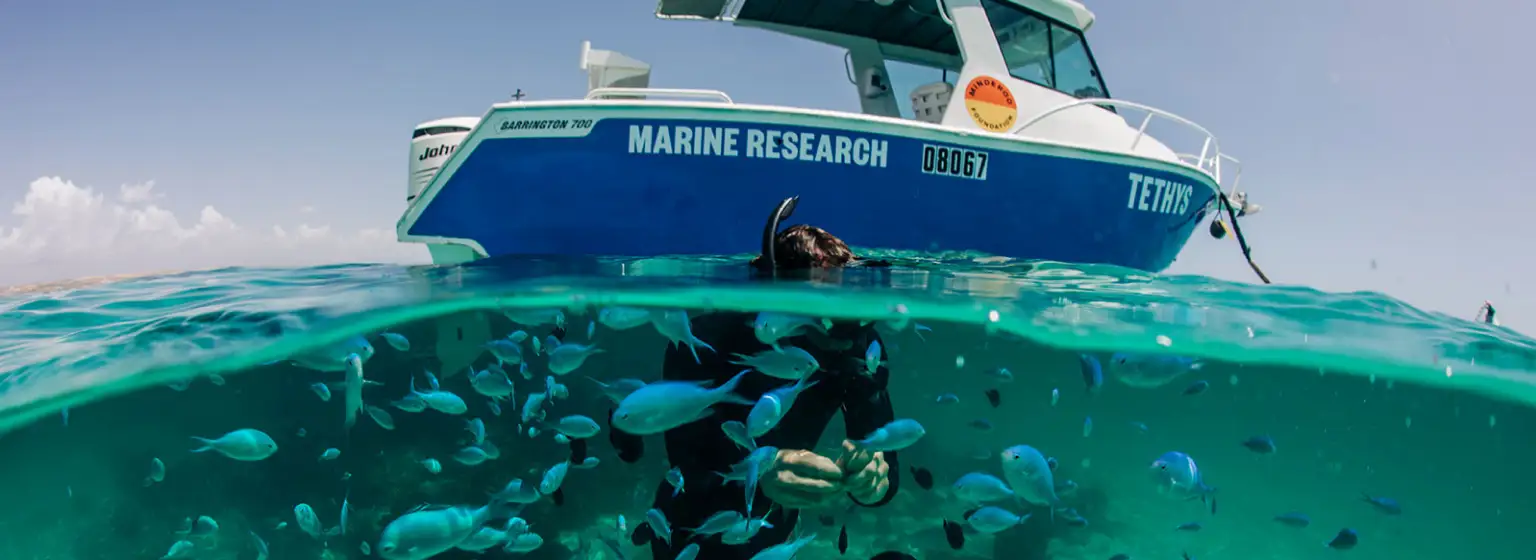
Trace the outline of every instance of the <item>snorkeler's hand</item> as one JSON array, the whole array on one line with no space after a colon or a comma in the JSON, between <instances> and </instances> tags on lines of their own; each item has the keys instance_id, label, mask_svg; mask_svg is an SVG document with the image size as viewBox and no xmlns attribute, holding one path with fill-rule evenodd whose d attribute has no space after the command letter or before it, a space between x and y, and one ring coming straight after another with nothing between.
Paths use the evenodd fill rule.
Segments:
<instances>
[{"instance_id":1,"label":"snorkeler's hand","mask_svg":"<svg viewBox=\"0 0 1536 560\"><path fill-rule=\"evenodd\" d=\"M831 504L839 498L843 490L843 471L829 458L804 450L780 450L772 468L764 475L760 484L763 494L784 508L801 509L815 508Z\"/></svg>"},{"instance_id":2,"label":"snorkeler's hand","mask_svg":"<svg viewBox=\"0 0 1536 560\"><path fill-rule=\"evenodd\" d=\"M846 475L844 486L854 499L865 504L876 502L884 497L889 488L888 475L888 466L882 453L860 450L850 441L844 440L843 445L844 452L836 463Z\"/></svg>"}]
</instances>

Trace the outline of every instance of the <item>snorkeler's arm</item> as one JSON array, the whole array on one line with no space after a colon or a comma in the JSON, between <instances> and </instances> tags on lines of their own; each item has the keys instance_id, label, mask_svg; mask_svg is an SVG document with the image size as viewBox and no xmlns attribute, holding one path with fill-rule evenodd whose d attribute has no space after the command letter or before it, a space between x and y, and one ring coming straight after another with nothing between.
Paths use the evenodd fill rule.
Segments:
<instances>
[{"instance_id":1,"label":"snorkeler's arm","mask_svg":"<svg viewBox=\"0 0 1536 560\"><path fill-rule=\"evenodd\" d=\"M885 363L887 358L882 347L881 364L872 376L854 372L853 378L858 380L852 383L845 398L844 409L845 430L849 438L854 440L863 439L876 430L893 421L895 417L887 387L890 371ZM867 507L878 507L889 503L897 493L900 479L900 464L897 452L891 452L882 454L888 468L887 475L888 488L884 496L873 503L862 503L855 499L854 503ZM871 328L869 341L878 341L879 337ZM867 341L855 347L862 348L869 346Z\"/></svg>"}]
</instances>

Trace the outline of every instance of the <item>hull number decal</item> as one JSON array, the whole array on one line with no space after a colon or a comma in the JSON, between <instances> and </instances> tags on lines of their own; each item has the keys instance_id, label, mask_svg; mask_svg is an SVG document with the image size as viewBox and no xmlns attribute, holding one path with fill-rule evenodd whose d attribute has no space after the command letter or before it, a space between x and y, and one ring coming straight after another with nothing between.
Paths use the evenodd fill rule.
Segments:
<instances>
[{"instance_id":1,"label":"hull number decal","mask_svg":"<svg viewBox=\"0 0 1536 560\"><path fill-rule=\"evenodd\" d=\"M922 173L986 181L990 156L983 151L924 144L922 154Z\"/></svg>"}]
</instances>

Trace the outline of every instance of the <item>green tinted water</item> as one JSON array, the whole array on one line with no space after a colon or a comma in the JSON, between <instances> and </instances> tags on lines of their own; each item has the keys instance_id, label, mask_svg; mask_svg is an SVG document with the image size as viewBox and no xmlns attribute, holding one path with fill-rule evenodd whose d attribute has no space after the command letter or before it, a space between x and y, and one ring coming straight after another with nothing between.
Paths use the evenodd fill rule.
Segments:
<instances>
[{"instance_id":1,"label":"green tinted water","mask_svg":"<svg viewBox=\"0 0 1536 560\"><path fill-rule=\"evenodd\" d=\"M543 361L533 358L532 381L513 374L518 398L495 417L459 371L491 361L480 346L480 325L494 338L523 329L501 312L523 308L564 308L571 341L584 343L596 309L617 305L673 309L799 312L828 318L907 322L907 329L885 331L895 415L922 421L929 434L901 454L903 465L929 469L937 484L925 491L904 471L898 496L883 508L808 512L800 530L819 537L796 558L865 557L893 549L921 558L1181 558L1304 559L1339 554L1361 559L1525 558L1518 532L1536 519L1536 485L1528 479L1536 343L1514 332L1421 311L1377 294L1327 294L1303 288L1256 287L1192 277L1158 277L1112 268L976 260L956 255L907 260L895 271L847 271L840 286L746 283L739 259L660 259L581 262L530 261L463 268L330 267L294 270L227 270L131 280L60 293L31 294L0 301L0 425L6 426L0 488L17 506L0 513L0 558L159 558L179 539L193 542L199 558L257 558L250 530L267 542L273 558L362 557L361 544L377 545L383 526L419 504L479 504L511 478L534 479L570 454L546 432L530 439L516 418L527 394L544 390ZM590 442L598 467L569 473L562 506L542 499L520 514L546 542L528 558L649 558L649 549L629 544L667 467L660 437L648 436L642 460L624 464L601 435ZM1024 442L1060 460L1057 474L1080 488L1066 500L1089 524L1051 523L1046 514L994 536L969 533L958 551L946 543L941 522L965 517L948 487L967 471L1001 475L998 452ZM584 377L658 379L665 340L650 326L620 332L596 325L593 341L607 350L561 380L572 395L546 407L551 419L573 413L606 419L609 404ZM364 402L389 409L397 428L387 431L364 416L348 434L342 429L342 390L324 403L309 388L315 382L340 382L342 377L276 362L361 335L372 340ZM1160 352L1203 358L1205 367L1161 388L1145 389L1118 383L1113 366L1103 390L1092 396L1083 387L1077 354L1115 351ZM1192 455L1217 493L1218 508L1161 497L1149 471L1150 461L1173 449ZM279 452L256 463L191 452L191 436L214 437L238 428L259 428L277 441ZM464 396L467 414L408 413L390 406L425 369L442 373L443 388ZM483 418L500 458L467 467L448 458L466 444L465 418ZM343 497L351 504L347 533L318 540L297 529L293 507L309 503L327 528L336 526ZM185 517L216 518L221 528L207 537L176 534ZM1345 553L1322 546L1345 526L1359 531L1361 544ZM1246 437L1273 435L1279 452L1261 457L1239 445ZM1400 501L1402 515L1385 515L1361 499L1362 492ZM843 430L835 418L816 451L834 456ZM1293 510L1311 516L1309 528L1284 527L1271 518ZM376 335L387 330L407 337L411 350L396 351ZM164 481L144 486L154 457L167 465ZM983 373L996 366L1011 369L1016 380L1001 384ZM1212 384L1203 395L1180 394L1195 379ZM835 546L844 525L850 538L846 557ZM443 463L435 476L419 463L428 457ZM1186 521L1203 524L1199 532L1173 530ZM945 392L959 396L958 405L935 402ZM1000 406L989 405L985 390L998 389ZM331 446L342 452L334 461L318 459Z\"/></svg>"}]
</instances>

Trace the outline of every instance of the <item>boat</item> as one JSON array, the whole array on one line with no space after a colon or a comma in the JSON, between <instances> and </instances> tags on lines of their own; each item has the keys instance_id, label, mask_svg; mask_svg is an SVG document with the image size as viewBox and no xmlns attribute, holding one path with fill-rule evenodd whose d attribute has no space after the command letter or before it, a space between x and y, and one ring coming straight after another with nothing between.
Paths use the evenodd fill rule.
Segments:
<instances>
[{"instance_id":1,"label":"boat","mask_svg":"<svg viewBox=\"0 0 1536 560\"><path fill-rule=\"evenodd\" d=\"M1110 264L1156 272L1170 266L1201 222L1211 216L1211 235L1226 235L1219 213L1224 205L1234 227L1242 209L1258 209L1236 190L1240 163L1222 151L1216 136L1187 118L1153 107L1111 97L1085 37L1096 16L1075 0L659 0L656 16L671 20L706 20L771 31L840 48L860 113L741 103L722 90L651 88L649 64L583 43L580 67L588 72L588 91L582 99L540 100L517 98L494 104L483 116L442 119L420 124L413 132L407 209L396 226L400 241L427 244L435 263L450 264L506 255L620 256L752 254L761 244L761 214L789 197L801 196L797 220L823 227L856 246L928 252L961 250L1011 258ZM1155 120L1190 138L1189 149L1180 152L1148 132ZM935 78L905 91L892 83L892 65Z\"/></svg>"}]
</instances>

